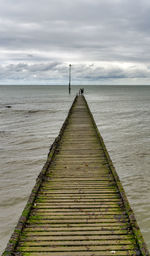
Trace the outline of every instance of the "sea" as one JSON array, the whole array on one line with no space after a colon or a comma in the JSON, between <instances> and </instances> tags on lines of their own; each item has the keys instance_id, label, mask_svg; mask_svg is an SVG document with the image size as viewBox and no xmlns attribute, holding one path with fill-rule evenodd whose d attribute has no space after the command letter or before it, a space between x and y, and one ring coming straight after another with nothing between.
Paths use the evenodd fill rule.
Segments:
<instances>
[{"instance_id":1,"label":"sea","mask_svg":"<svg viewBox=\"0 0 150 256\"><path fill-rule=\"evenodd\" d=\"M0 86L0 252L3 251L16 225L29 196L37 178L46 160L49 149L55 138L57 136L75 96L78 93L80 86L72 86L71 96L68 93L68 86L38 86L34 85L30 86ZM117 172L120 178L143 235L149 249L150 249L150 86L84 86L85 95L98 127L106 145Z\"/></svg>"}]
</instances>

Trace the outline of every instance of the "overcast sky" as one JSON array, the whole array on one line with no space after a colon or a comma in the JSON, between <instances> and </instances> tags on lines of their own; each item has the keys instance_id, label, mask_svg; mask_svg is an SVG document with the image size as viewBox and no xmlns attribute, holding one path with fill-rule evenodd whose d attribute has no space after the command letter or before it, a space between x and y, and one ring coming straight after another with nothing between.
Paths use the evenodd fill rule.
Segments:
<instances>
[{"instance_id":1,"label":"overcast sky","mask_svg":"<svg viewBox=\"0 0 150 256\"><path fill-rule=\"evenodd\" d=\"M69 0L0 0L0 84L66 84L68 81L68 65L72 63L72 84L150 84L150 0L77 0L73 1Z\"/></svg>"}]
</instances>

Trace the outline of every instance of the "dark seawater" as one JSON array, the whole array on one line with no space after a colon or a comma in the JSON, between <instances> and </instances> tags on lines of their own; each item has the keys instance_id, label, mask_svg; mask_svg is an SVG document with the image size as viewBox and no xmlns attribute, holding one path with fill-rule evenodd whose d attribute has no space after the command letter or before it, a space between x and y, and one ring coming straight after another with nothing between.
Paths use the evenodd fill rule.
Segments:
<instances>
[{"instance_id":1,"label":"dark seawater","mask_svg":"<svg viewBox=\"0 0 150 256\"><path fill-rule=\"evenodd\" d=\"M74 97L78 91L79 87L73 86L71 96L68 95L67 86L0 86L0 187L0 253L5 247L31 192L31 190L40 171L46 160L49 148L60 129L70 107ZM134 211L146 242L150 250L150 188L149 190L150 179L150 87L142 86L85 86L85 95L102 136L127 194L130 203Z\"/></svg>"}]
</instances>

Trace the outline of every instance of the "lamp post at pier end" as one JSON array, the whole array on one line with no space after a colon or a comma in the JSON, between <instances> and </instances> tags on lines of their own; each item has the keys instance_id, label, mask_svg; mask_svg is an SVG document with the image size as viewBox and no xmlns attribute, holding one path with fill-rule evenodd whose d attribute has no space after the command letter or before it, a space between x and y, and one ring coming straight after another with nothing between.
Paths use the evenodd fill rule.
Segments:
<instances>
[{"instance_id":1,"label":"lamp post at pier end","mask_svg":"<svg viewBox=\"0 0 150 256\"><path fill-rule=\"evenodd\" d=\"M71 94L71 69L72 65L70 63L69 65L69 94Z\"/></svg>"}]
</instances>

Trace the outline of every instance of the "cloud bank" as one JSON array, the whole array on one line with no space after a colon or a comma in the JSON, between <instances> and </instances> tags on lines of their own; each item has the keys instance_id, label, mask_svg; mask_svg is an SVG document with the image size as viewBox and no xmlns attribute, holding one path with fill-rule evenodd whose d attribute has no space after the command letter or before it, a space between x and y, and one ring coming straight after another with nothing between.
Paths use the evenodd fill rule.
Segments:
<instances>
[{"instance_id":1,"label":"cloud bank","mask_svg":"<svg viewBox=\"0 0 150 256\"><path fill-rule=\"evenodd\" d=\"M149 16L150 8L150 2L147 0L100 0L78 0L74 1L66 0L40 0L36 1L10 0L0 0L0 7L0 84L9 84L14 83L33 84L64 84L68 82L68 64L72 63L72 76L74 84L84 83L87 84L149 84L150 74L150 20Z\"/></svg>"}]
</instances>

